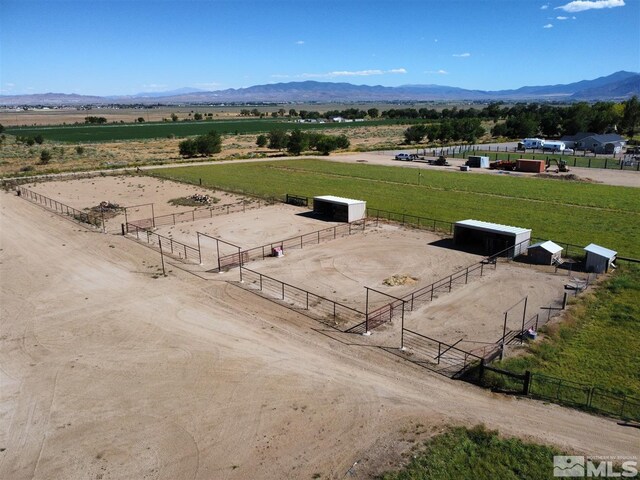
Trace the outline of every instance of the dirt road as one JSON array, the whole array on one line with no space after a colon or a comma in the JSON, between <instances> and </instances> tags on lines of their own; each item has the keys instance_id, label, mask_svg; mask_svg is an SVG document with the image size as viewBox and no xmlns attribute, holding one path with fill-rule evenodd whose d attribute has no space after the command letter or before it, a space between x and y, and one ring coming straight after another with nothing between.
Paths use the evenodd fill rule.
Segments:
<instances>
[{"instance_id":1,"label":"dirt road","mask_svg":"<svg viewBox=\"0 0 640 480\"><path fill-rule=\"evenodd\" d=\"M350 468L354 478L365 478L378 468L390 468L400 449L407 447L415 436L432 434L446 424L474 425L482 422L505 433L557 445L570 452L598 455L637 455L640 435L637 429L618 427L614 421L534 401L502 396L430 373L374 348L341 343L320 332L320 325L222 281L204 281L169 264L170 276L157 278L159 259L156 253L122 237L92 232L12 195L0 194L1 245L0 418L0 479L105 479L109 478L184 479L309 478L318 473L323 478L343 478Z\"/></svg>"}]
</instances>

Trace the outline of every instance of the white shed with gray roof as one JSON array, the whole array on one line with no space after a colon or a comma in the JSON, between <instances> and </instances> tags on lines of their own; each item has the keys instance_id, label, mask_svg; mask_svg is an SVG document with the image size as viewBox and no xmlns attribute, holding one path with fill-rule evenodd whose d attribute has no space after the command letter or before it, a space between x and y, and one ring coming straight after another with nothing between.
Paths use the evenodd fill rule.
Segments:
<instances>
[{"instance_id":1,"label":"white shed with gray roof","mask_svg":"<svg viewBox=\"0 0 640 480\"><path fill-rule=\"evenodd\" d=\"M366 202L362 200L358 200L334 196L330 195L314 197L313 208L314 213L329 218L334 221L348 222L350 223L365 218L366 214Z\"/></svg>"},{"instance_id":2,"label":"white shed with gray roof","mask_svg":"<svg viewBox=\"0 0 640 480\"><path fill-rule=\"evenodd\" d=\"M606 273L612 265L617 255L617 252L592 243L583 249L586 251L585 268L587 272Z\"/></svg>"},{"instance_id":3,"label":"white shed with gray roof","mask_svg":"<svg viewBox=\"0 0 640 480\"><path fill-rule=\"evenodd\" d=\"M531 229L527 229L519 227L468 219L454 223L454 244L470 246L480 248L485 255L492 255L501 252L510 257L514 257L526 252L531 235Z\"/></svg>"}]
</instances>

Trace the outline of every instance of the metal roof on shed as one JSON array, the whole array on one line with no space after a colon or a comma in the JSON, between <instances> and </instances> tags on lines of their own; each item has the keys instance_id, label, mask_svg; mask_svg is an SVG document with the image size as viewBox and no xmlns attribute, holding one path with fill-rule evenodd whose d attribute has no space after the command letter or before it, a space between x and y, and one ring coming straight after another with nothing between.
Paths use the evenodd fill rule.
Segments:
<instances>
[{"instance_id":1,"label":"metal roof on shed","mask_svg":"<svg viewBox=\"0 0 640 480\"><path fill-rule=\"evenodd\" d=\"M592 243L583 249L588 252L593 253L606 258L611 259L617 255L617 252L595 244Z\"/></svg>"},{"instance_id":2,"label":"metal roof on shed","mask_svg":"<svg viewBox=\"0 0 640 480\"><path fill-rule=\"evenodd\" d=\"M348 205L365 204L366 202L362 200L351 199L347 198L334 196L330 195L324 196L318 196L314 197L314 201L317 200L326 201L334 203Z\"/></svg>"},{"instance_id":3,"label":"metal roof on shed","mask_svg":"<svg viewBox=\"0 0 640 480\"><path fill-rule=\"evenodd\" d=\"M532 229L527 229L519 227L475 220L468 219L461 221L455 222L455 226L463 226L478 230L501 233L516 236L525 233L530 233Z\"/></svg>"},{"instance_id":4,"label":"metal roof on shed","mask_svg":"<svg viewBox=\"0 0 640 480\"><path fill-rule=\"evenodd\" d=\"M535 244L529 246L528 249L536 248L537 247L541 248L551 253L551 254L555 254L563 250L564 249L560 246L551 241L545 241L543 242L539 242Z\"/></svg>"}]
</instances>

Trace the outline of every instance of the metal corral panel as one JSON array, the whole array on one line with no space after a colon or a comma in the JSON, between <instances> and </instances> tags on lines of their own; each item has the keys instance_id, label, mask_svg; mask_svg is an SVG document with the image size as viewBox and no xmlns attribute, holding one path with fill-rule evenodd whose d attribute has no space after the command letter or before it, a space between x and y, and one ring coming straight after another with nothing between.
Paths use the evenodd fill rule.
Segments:
<instances>
[{"instance_id":1,"label":"metal corral panel","mask_svg":"<svg viewBox=\"0 0 640 480\"><path fill-rule=\"evenodd\" d=\"M583 249L586 251L585 266L587 272L606 273L615 259L617 252L592 243Z\"/></svg>"},{"instance_id":2,"label":"metal corral panel","mask_svg":"<svg viewBox=\"0 0 640 480\"><path fill-rule=\"evenodd\" d=\"M333 196L319 196L314 198L314 212L325 216L328 216L337 221L351 222L363 219L366 215L366 202L361 200L357 200Z\"/></svg>"}]
</instances>

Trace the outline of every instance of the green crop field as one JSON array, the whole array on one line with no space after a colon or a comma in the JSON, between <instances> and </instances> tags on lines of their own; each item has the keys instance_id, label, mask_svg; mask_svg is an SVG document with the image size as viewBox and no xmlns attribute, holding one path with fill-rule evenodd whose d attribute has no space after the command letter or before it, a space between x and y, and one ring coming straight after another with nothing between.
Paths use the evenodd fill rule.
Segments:
<instances>
[{"instance_id":1,"label":"green crop field","mask_svg":"<svg viewBox=\"0 0 640 480\"><path fill-rule=\"evenodd\" d=\"M154 175L218 188L264 196L283 195L287 193L309 196L329 194L366 200L369 207L437 219L452 222L469 218L531 228L535 237L580 245L596 243L618 251L621 256L640 258L640 196L635 188L505 175L463 175L453 172L431 171L415 169L340 163L321 160L293 160L174 168L152 170Z\"/></svg>"},{"instance_id":2,"label":"green crop field","mask_svg":"<svg viewBox=\"0 0 640 480\"><path fill-rule=\"evenodd\" d=\"M177 122L162 122L131 124L81 125L6 128L5 132L11 135L33 137L41 134L45 140L75 143L82 142L102 142L124 140L159 138L166 138L170 136L181 137L204 134L214 130L222 134L246 134L263 133L275 130L292 130L298 128L302 130L346 128L353 127L371 126L399 123L392 120L380 120L363 122L314 124L310 123L296 123L275 119L240 119L236 120L228 120Z\"/></svg>"}]
</instances>

